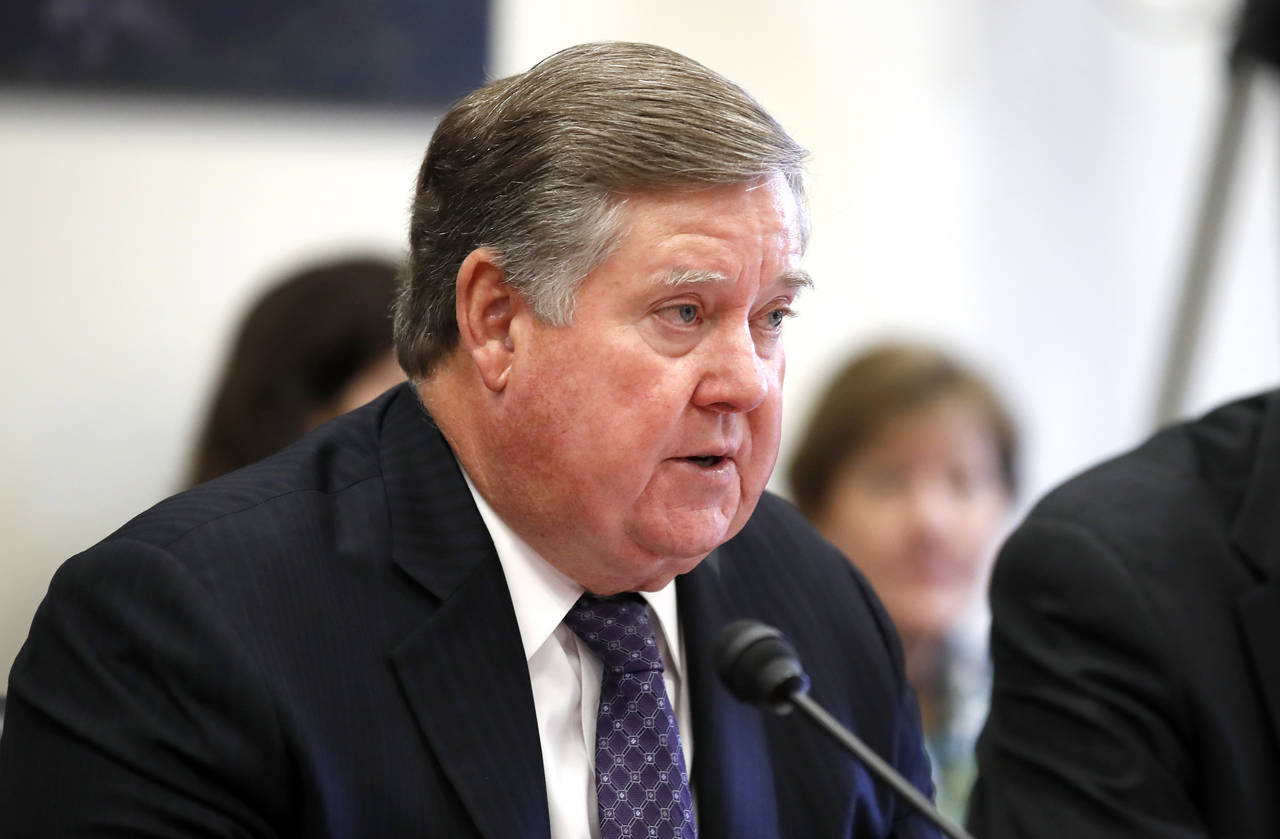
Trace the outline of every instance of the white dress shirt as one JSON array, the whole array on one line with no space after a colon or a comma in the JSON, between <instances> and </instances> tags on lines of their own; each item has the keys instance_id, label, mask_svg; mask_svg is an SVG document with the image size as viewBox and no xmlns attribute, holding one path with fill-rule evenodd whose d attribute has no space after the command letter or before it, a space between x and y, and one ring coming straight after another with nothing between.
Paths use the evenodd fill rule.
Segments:
<instances>
[{"instance_id":1,"label":"white dress shirt","mask_svg":"<svg viewBox=\"0 0 1280 839\"><path fill-rule=\"evenodd\" d=\"M599 658L562 620L586 589L554 568L500 519L467 477L467 483L496 548L510 592L529 669L547 788L551 839L600 839L594 779L594 740L603 669ZM683 678L683 651L673 582L657 592L640 592L647 602L664 664L664 685L675 709L686 767L692 769L692 725L689 701Z\"/></svg>"}]
</instances>

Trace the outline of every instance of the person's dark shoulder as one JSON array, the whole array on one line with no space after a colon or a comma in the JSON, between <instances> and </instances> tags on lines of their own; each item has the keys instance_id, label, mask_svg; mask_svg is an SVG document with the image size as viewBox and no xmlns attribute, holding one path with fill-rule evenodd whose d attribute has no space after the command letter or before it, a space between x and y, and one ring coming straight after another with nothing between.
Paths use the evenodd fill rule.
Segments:
<instances>
[{"instance_id":1,"label":"person's dark shoulder","mask_svg":"<svg viewBox=\"0 0 1280 839\"><path fill-rule=\"evenodd\" d=\"M1091 546L1136 572L1162 572L1184 565L1197 566L1194 557L1228 552L1228 533L1246 488L1259 464L1256 458L1259 436L1277 401L1275 391L1226 404L1197 419L1168 426L1132 450L1101 463L1066 481L1035 505L1006 545L997 566L997 573L1016 556L1023 562L1038 562L1036 555L1049 553L1045 540Z\"/></svg>"},{"instance_id":2,"label":"person's dark shoulder","mask_svg":"<svg viewBox=\"0 0 1280 839\"><path fill-rule=\"evenodd\" d=\"M1137 447L1090 468L1060 485L1034 506L1028 517L1030 521L1055 519L1118 527L1159 516L1165 526L1178 527L1182 514L1228 513L1253 471L1257 440L1266 410L1275 400L1274 392L1227 404L1194 421L1179 423L1163 429Z\"/></svg>"},{"instance_id":3,"label":"person's dark shoulder","mask_svg":"<svg viewBox=\"0 0 1280 839\"><path fill-rule=\"evenodd\" d=\"M334 527L338 500L360 487L380 479L378 444L383 415L394 399L412 398L413 394L397 389L361 408L326 423L283 450L263 460L167 498L131 520L99 544L125 541L140 542L180 556L192 557L221 551L250 552L289 540L305 543L308 530L318 533Z\"/></svg>"},{"instance_id":4,"label":"person's dark shoulder","mask_svg":"<svg viewBox=\"0 0 1280 839\"><path fill-rule=\"evenodd\" d=\"M791 641L811 681L810 695L845 725L857 730L870 746L923 789L928 787L928 770L919 741L918 714L905 679L901 647L889 617L862 573L836 548L820 536L791 503L766 492L744 530L718 550L715 558L721 587L727 600L744 616L777 628ZM785 721L770 720L771 735L793 747L797 732Z\"/></svg>"},{"instance_id":5,"label":"person's dark shoulder","mask_svg":"<svg viewBox=\"0 0 1280 839\"><path fill-rule=\"evenodd\" d=\"M756 575L773 571L782 574L790 585L831 585L835 580L837 585L850 585L857 574L851 575L849 563L837 549L825 540L790 502L770 492L764 492L754 512L741 532L723 547L733 553L736 565L742 573Z\"/></svg>"},{"instance_id":6,"label":"person's dark shoulder","mask_svg":"<svg viewBox=\"0 0 1280 839\"><path fill-rule=\"evenodd\" d=\"M792 639L803 645L803 638L828 641L836 637L856 638L881 652L897 643L889 621L867 580L843 554L819 534L790 502L766 491L744 529L721 548L718 564L724 587L743 604L750 604L758 616L797 636Z\"/></svg>"}]
</instances>

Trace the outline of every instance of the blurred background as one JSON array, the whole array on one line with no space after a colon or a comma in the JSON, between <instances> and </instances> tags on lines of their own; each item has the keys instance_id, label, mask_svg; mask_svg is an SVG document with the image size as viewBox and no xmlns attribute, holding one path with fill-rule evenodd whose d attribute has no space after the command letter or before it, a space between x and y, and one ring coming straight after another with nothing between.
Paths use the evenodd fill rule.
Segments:
<instances>
[{"instance_id":1,"label":"blurred background","mask_svg":"<svg viewBox=\"0 0 1280 839\"><path fill-rule=\"evenodd\" d=\"M1215 127L1227 90L1226 58L1239 8L1226 0L813 0L608 3L567 0L362 4L333 0L236 28L234 3L208 21L181 20L186 4L149 0L17 0L0 21L0 254L4 305L0 309L0 676L7 672L56 565L181 486L236 323L266 284L299 264L353 251L395 255L403 248L413 179L434 123L449 101L484 79L517 72L564 45L600 38L651 41L685 52L746 87L809 149L813 237L807 265L818 281L791 324L782 465L827 378L857 349L888 336L928 340L982 368L1008 397L1025 438L1019 509L1059 480L1149 434ZM1222 245L1181 415L1280 381L1277 219L1279 89L1268 73L1253 89ZM773 488L789 493L779 468Z\"/></svg>"}]
</instances>

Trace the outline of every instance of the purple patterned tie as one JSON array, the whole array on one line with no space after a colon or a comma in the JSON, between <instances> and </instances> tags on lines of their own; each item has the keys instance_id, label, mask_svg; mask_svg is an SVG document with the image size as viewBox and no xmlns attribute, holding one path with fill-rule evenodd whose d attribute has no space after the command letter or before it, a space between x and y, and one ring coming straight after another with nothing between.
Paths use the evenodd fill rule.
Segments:
<instances>
[{"instance_id":1,"label":"purple patterned tie","mask_svg":"<svg viewBox=\"0 0 1280 839\"><path fill-rule=\"evenodd\" d=\"M603 661L603 676L597 721L595 774L601 838L696 839L691 796L674 710L666 695L661 657L643 598L633 593L606 597L583 594L564 620Z\"/></svg>"}]
</instances>

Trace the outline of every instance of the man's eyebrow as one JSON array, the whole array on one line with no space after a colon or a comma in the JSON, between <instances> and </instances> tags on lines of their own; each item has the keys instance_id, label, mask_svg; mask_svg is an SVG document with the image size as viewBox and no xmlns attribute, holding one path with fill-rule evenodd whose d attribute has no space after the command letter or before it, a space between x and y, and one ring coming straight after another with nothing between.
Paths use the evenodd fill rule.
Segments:
<instances>
[{"instance_id":1,"label":"man's eyebrow","mask_svg":"<svg viewBox=\"0 0 1280 839\"><path fill-rule=\"evenodd\" d=\"M703 284L721 282L728 282L729 278L717 272L699 269L694 269L682 267L676 267L671 270L664 282L665 285L672 287L695 284Z\"/></svg>"},{"instance_id":2,"label":"man's eyebrow","mask_svg":"<svg viewBox=\"0 0 1280 839\"><path fill-rule=\"evenodd\" d=\"M806 271L802 269L794 269L782 273L779 278L780 280L788 290L797 291L801 289L812 288L814 284L811 275Z\"/></svg>"},{"instance_id":3,"label":"man's eyebrow","mask_svg":"<svg viewBox=\"0 0 1280 839\"><path fill-rule=\"evenodd\" d=\"M721 282L728 282L729 278L717 272L699 269L678 267L672 269L665 280L665 285L672 287L677 287L685 285ZM783 272L778 280L790 291L813 287L813 281L809 273L801 269L796 269Z\"/></svg>"}]
</instances>

